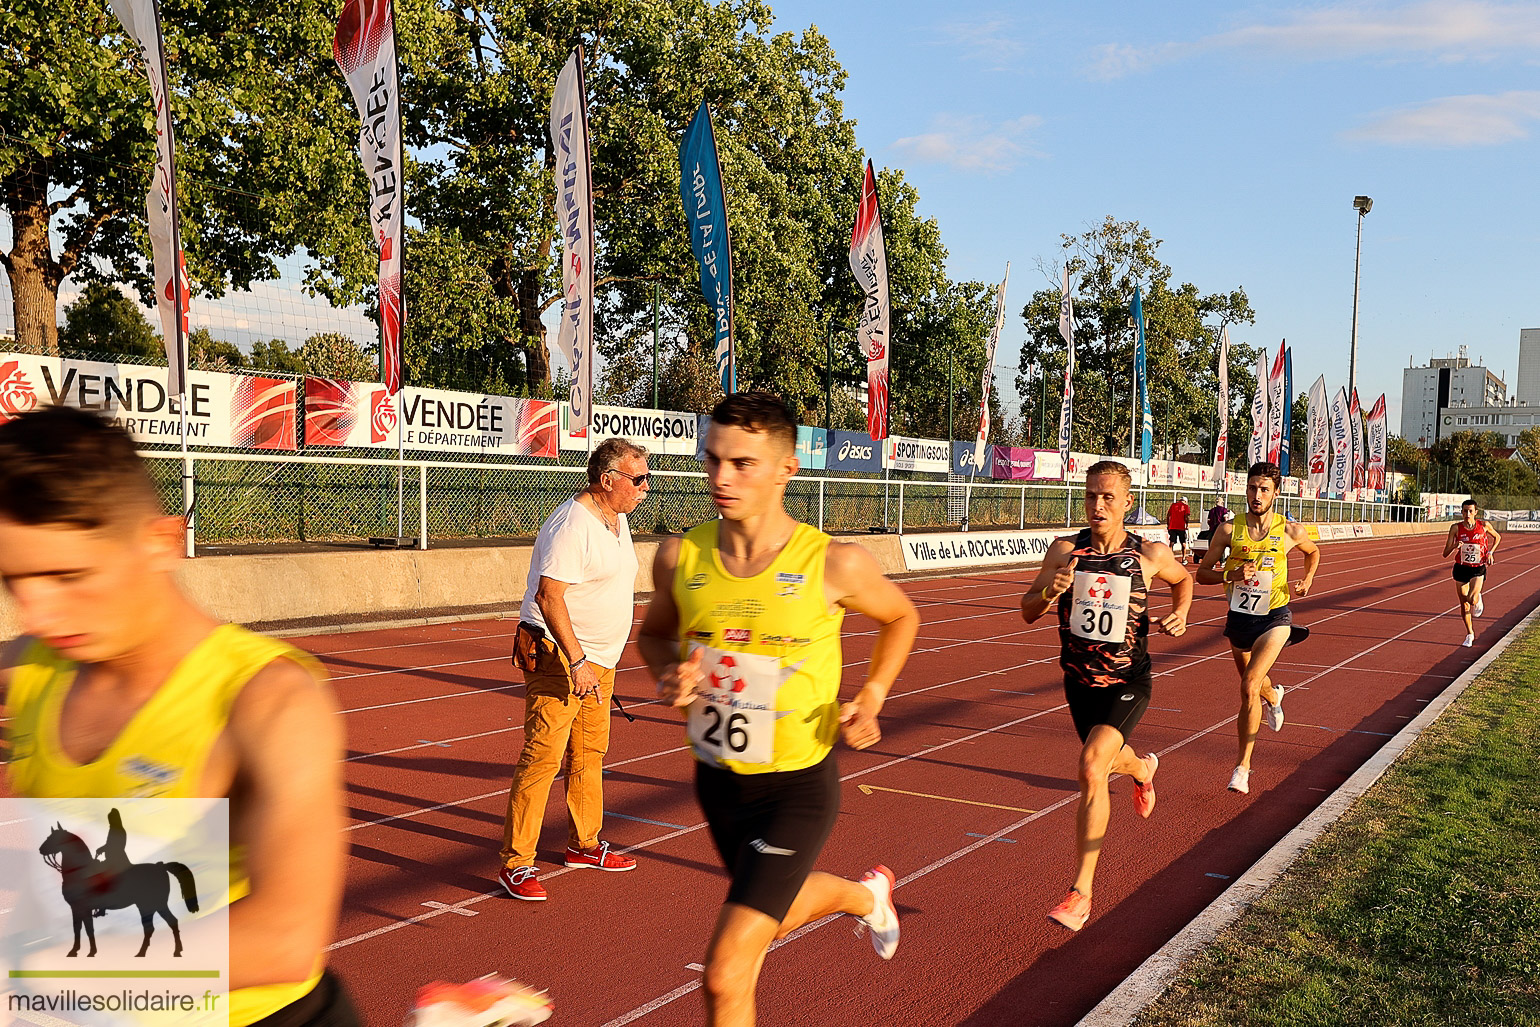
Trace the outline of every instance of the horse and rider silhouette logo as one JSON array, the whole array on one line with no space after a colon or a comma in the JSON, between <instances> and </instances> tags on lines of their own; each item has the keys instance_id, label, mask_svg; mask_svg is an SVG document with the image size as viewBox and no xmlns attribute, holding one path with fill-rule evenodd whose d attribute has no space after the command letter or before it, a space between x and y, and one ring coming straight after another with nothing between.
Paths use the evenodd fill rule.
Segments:
<instances>
[{"instance_id":1,"label":"horse and rider silhouette logo","mask_svg":"<svg viewBox=\"0 0 1540 1027\"><path fill-rule=\"evenodd\" d=\"M127 835L118 809L109 810L107 842L93 854L88 845L57 822L38 851L47 864L61 873L61 893L73 916L74 945L66 955L76 957L80 949L82 927L89 940L88 958L98 955L93 918L105 916L107 911L137 906L143 930L143 942L135 956L145 957L154 931L153 918L157 913L170 928L175 942L173 956L182 957L183 949L178 920L172 915L169 904L171 878L178 880L188 912L198 913L195 878L188 866L178 862L132 863L127 856Z\"/></svg>"}]
</instances>

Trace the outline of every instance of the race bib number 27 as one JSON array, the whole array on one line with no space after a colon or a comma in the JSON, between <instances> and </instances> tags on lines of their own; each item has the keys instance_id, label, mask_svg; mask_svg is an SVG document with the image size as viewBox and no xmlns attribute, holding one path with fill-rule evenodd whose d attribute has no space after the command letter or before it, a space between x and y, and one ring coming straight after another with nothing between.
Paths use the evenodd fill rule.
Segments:
<instances>
[{"instance_id":1,"label":"race bib number 27","mask_svg":"<svg viewBox=\"0 0 1540 1027\"><path fill-rule=\"evenodd\" d=\"M1254 578L1236 581L1231 592L1229 610L1236 612L1255 615L1266 614L1270 609L1273 580L1273 571L1258 569Z\"/></svg>"},{"instance_id":2,"label":"race bib number 27","mask_svg":"<svg viewBox=\"0 0 1540 1027\"><path fill-rule=\"evenodd\" d=\"M706 680L687 711L687 734L696 756L715 764L725 760L763 764L773 762L776 719L776 696L782 677L780 659L764 655L722 651L705 645L701 668Z\"/></svg>"}]
</instances>

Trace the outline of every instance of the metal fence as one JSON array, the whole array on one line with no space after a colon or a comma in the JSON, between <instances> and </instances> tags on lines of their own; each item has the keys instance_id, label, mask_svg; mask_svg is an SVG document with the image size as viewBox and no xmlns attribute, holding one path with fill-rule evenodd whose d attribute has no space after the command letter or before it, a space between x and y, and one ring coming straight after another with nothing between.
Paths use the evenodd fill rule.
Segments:
<instances>
[{"instance_id":1,"label":"metal fence","mask_svg":"<svg viewBox=\"0 0 1540 1027\"><path fill-rule=\"evenodd\" d=\"M432 540L532 536L554 508L584 486L584 467L546 464L512 464L296 455L196 452L189 455L194 484L196 542L208 545L343 541L399 534L415 537L422 549ZM1080 517L1081 485L954 481L872 476L850 477L798 474L787 489L786 505L793 515L828 531L988 529L1064 526ZM629 519L636 533L675 533L715 515L702 471L653 467L649 496ZM1304 521L1422 520L1421 508L1280 497L1279 508ZM169 509L181 508L181 454L146 450L145 456ZM1164 487L1137 489L1139 507L1160 520L1177 495L1186 494L1200 517L1214 494ZM1224 505L1239 511L1244 497L1223 496Z\"/></svg>"}]
</instances>

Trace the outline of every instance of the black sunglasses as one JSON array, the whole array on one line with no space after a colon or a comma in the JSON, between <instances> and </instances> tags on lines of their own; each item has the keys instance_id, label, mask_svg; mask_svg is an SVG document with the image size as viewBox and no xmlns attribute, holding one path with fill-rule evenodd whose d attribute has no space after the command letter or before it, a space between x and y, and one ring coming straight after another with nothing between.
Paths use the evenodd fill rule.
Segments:
<instances>
[{"instance_id":1,"label":"black sunglasses","mask_svg":"<svg viewBox=\"0 0 1540 1027\"><path fill-rule=\"evenodd\" d=\"M610 468L604 473L613 473L630 481L635 487L639 487L649 482L650 476L650 472L645 472L637 476L631 476L614 468Z\"/></svg>"}]
</instances>

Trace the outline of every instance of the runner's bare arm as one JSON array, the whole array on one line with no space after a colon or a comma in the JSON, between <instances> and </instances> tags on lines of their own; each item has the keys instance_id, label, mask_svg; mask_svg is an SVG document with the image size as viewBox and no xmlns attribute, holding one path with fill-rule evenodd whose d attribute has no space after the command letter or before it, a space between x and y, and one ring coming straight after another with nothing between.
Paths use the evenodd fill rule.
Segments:
<instances>
[{"instance_id":1,"label":"runner's bare arm","mask_svg":"<svg viewBox=\"0 0 1540 1027\"><path fill-rule=\"evenodd\" d=\"M824 574L826 597L848 610L868 616L879 624L865 681L852 700L842 705L840 716L842 736L850 747L863 750L881 739L877 717L892 686L908 658L920 624L919 613L907 595L884 574L872 554L859 544L832 542L827 551Z\"/></svg>"},{"instance_id":2,"label":"runner's bare arm","mask_svg":"<svg viewBox=\"0 0 1540 1027\"><path fill-rule=\"evenodd\" d=\"M1147 557L1153 564L1153 576L1171 586L1172 611L1157 623L1159 631L1177 638L1185 633L1188 615L1194 592L1193 579L1184 566L1177 562L1173 552L1167 544L1157 543L1147 548Z\"/></svg>"},{"instance_id":3,"label":"runner's bare arm","mask_svg":"<svg viewBox=\"0 0 1540 1027\"><path fill-rule=\"evenodd\" d=\"M1069 556L1074 547L1073 537L1056 538L1051 544L1030 591L1023 596L1020 603L1022 619L1029 624L1033 623L1052 608L1062 593L1072 587L1075 559Z\"/></svg>"},{"instance_id":4,"label":"runner's bare arm","mask_svg":"<svg viewBox=\"0 0 1540 1027\"><path fill-rule=\"evenodd\" d=\"M1219 562L1224 558L1231 543L1234 522L1224 522L1217 527L1211 537L1209 547L1196 573L1196 582L1207 585L1217 585L1225 582L1224 571L1218 567Z\"/></svg>"},{"instance_id":5,"label":"runner's bare arm","mask_svg":"<svg viewBox=\"0 0 1540 1027\"><path fill-rule=\"evenodd\" d=\"M1309 593L1320 561L1320 551L1318 545L1309 536L1303 525L1291 521L1287 530L1288 536L1292 544L1290 548L1299 552L1305 557L1305 567L1301 580L1294 584L1294 591L1297 596L1304 597Z\"/></svg>"},{"instance_id":6,"label":"runner's bare arm","mask_svg":"<svg viewBox=\"0 0 1540 1027\"><path fill-rule=\"evenodd\" d=\"M342 769L344 726L331 688L302 666L280 658L259 672L241 691L232 708L228 729L236 760L231 829L232 843L244 847L251 892L230 906L230 958L232 988L301 981L311 977L335 933L342 894L345 848Z\"/></svg>"},{"instance_id":7,"label":"runner's bare arm","mask_svg":"<svg viewBox=\"0 0 1540 1027\"><path fill-rule=\"evenodd\" d=\"M668 538L659 545L653 563L653 594L637 636L637 649L657 682L660 701L676 707L689 705L702 679L699 670L700 657L697 653L682 663L679 658L679 615L671 592L680 545L679 538Z\"/></svg>"},{"instance_id":8,"label":"runner's bare arm","mask_svg":"<svg viewBox=\"0 0 1540 1027\"><path fill-rule=\"evenodd\" d=\"M1451 555L1457 546L1457 539L1458 521L1454 524L1451 524L1446 538L1446 542L1443 555L1446 558Z\"/></svg>"}]
</instances>

